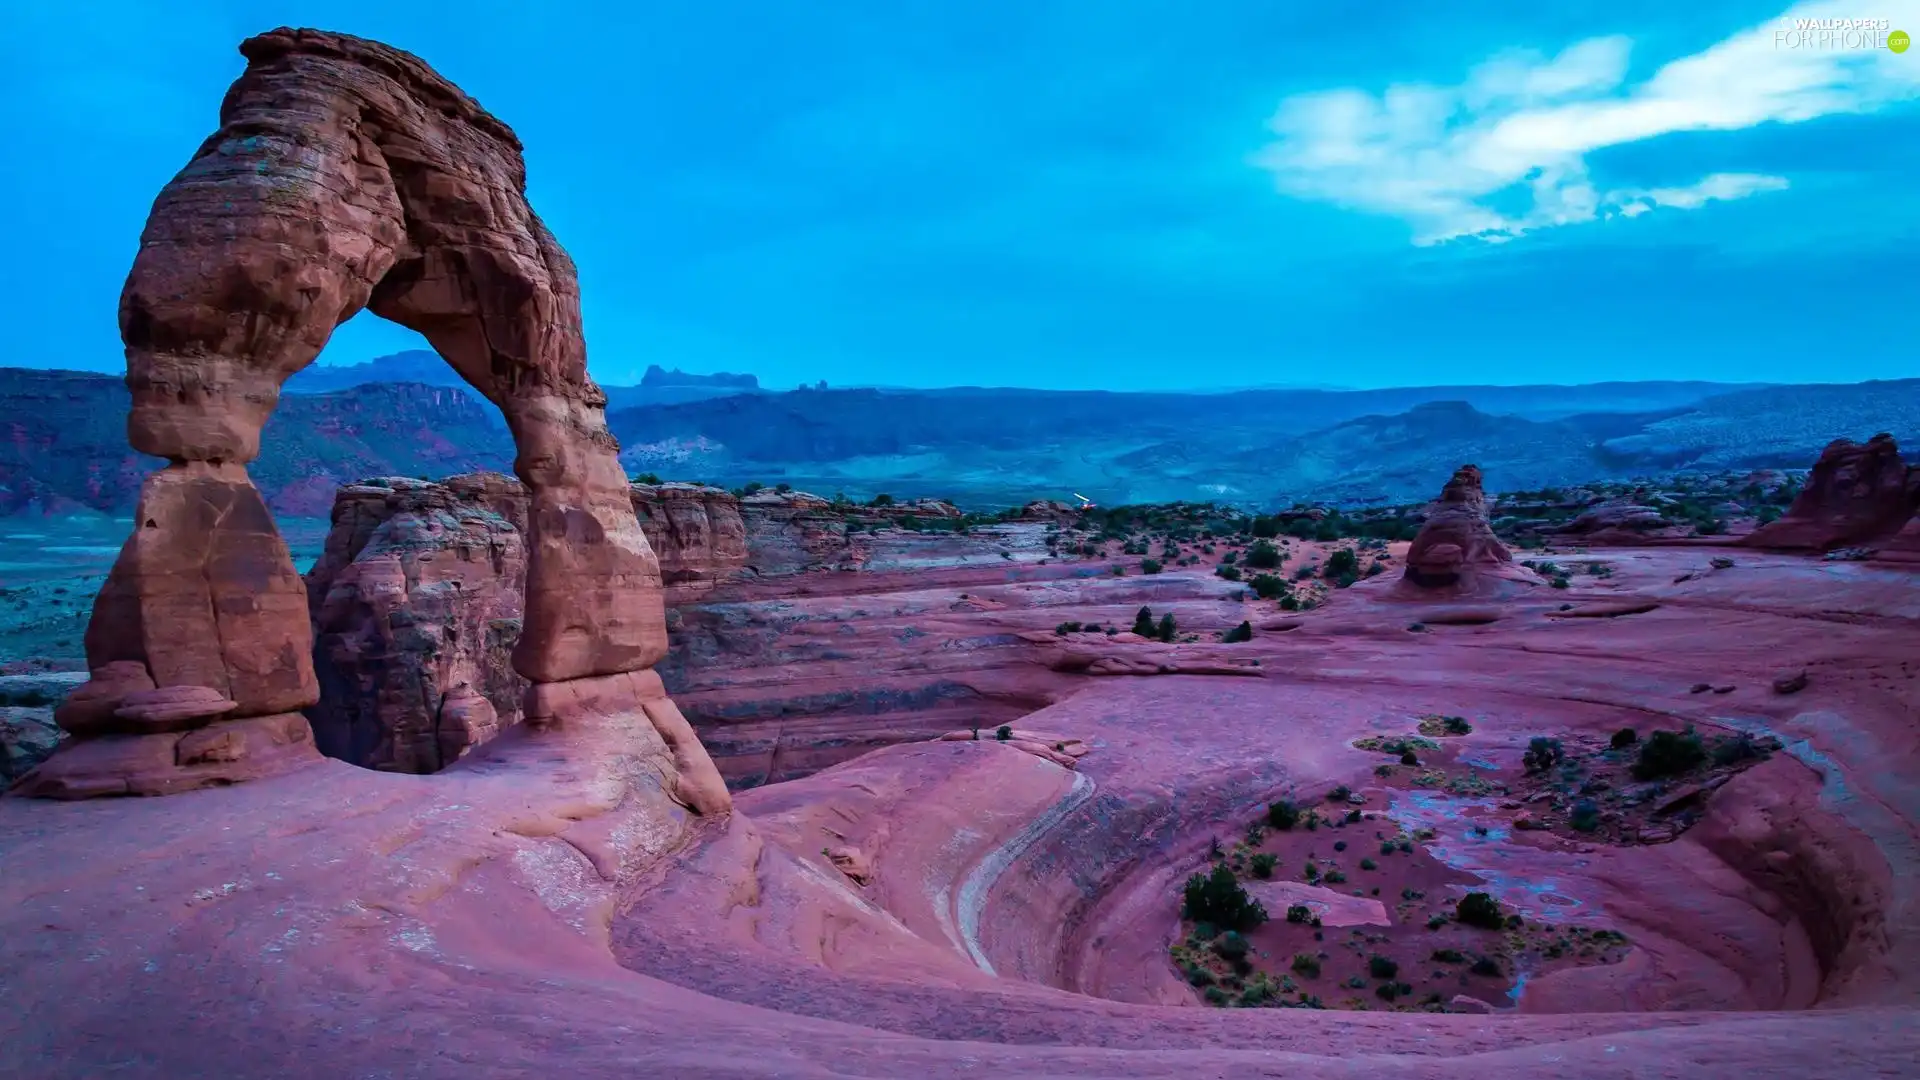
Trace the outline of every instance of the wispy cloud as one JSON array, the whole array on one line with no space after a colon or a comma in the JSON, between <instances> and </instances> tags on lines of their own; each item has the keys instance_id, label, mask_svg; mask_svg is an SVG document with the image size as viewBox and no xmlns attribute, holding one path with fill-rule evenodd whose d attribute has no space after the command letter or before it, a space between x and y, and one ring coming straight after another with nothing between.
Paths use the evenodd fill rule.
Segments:
<instances>
[{"instance_id":1,"label":"wispy cloud","mask_svg":"<svg viewBox=\"0 0 1920 1080\"><path fill-rule=\"evenodd\" d=\"M1537 229L1643 214L1658 208L1688 209L1787 188L1785 176L1720 172L1680 185L1647 189L1603 188L1591 175L1586 157L1594 151L1678 132L1733 131L1768 123L1795 123L1835 114L1868 112L1920 96L1920 55L1778 38L1802 19L1888 18L1894 27L1920 33L1920 0L1879 0L1864 14L1856 0L1800 4L1766 23L1743 30L1699 53L1671 61L1637 84L1626 81L1632 40L1617 35L1580 41L1552 57L1526 51L1498 55L1477 66L1460 86L1394 85L1377 94L1351 87L1285 99L1269 125L1278 138L1256 158L1285 194L1400 218L1415 227L1414 243L1429 244L1464 237L1500 242Z\"/></svg>"}]
</instances>

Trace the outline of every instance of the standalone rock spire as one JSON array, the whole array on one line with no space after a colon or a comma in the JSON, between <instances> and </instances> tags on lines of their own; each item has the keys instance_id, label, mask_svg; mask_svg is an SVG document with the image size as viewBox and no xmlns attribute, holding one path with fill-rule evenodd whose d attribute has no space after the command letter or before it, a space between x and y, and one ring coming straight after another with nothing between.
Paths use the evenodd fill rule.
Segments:
<instances>
[{"instance_id":1,"label":"standalone rock spire","mask_svg":"<svg viewBox=\"0 0 1920 1080\"><path fill-rule=\"evenodd\" d=\"M365 308L421 333L460 375L501 408L519 450L514 467L529 492L525 617L512 659L551 720L568 701L610 708L608 693L542 694L542 685L642 671L664 657L667 646L659 567L635 517L604 415L605 395L587 375L575 267L527 203L521 144L510 129L415 57L377 43L333 33L279 28L241 44L249 66L222 101L220 127L156 199L120 301L133 448L169 462L144 484L135 528L97 601L85 643L95 681L65 722L78 738L26 782L29 792L65 796L174 789L246 778L315 756L299 710L318 701L303 585L246 470L286 379L313 361L336 326ZM187 687L209 690L181 700L224 704L194 721L250 733L203 753L189 775L184 737L163 746L149 721L129 717L115 695ZM657 681L622 679L620 687L657 686Z\"/></svg>"},{"instance_id":2,"label":"standalone rock spire","mask_svg":"<svg viewBox=\"0 0 1920 1080\"><path fill-rule=\"evenodd\" d=\"M1498 577L1526 578L1528 573L1514 565L1512 554L1491 530L1481 472L1474 464L1460 466L1444 487L1439 499L1429 506L1426 520L1409 549L1403 582L1417 590L1470 590L1489 572Z\"/></svg>"},{"instance_id":3,"label":"standalone rock spire","mask_svg":"<svg viewBox=\"0 0 1920 1080\"><path fill-rule=\"evenodd\" d=\"M1898 534L1920 508L1920 488L1910 478L1909 470L1892 435L1880 432L1863 444L1839 438L1826 447L1812 469L1805 485L1783 517L1750 533L1744 542L1750 546L1780 550L1823 551L1886 540Z\"/></svg>"}]
</instances>

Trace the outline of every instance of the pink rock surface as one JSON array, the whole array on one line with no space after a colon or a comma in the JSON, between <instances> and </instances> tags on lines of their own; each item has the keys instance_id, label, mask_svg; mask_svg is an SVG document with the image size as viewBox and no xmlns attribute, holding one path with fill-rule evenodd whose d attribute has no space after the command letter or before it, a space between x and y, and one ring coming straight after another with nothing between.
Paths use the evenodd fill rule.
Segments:
<instances>
[{"instance_id":1,"label":"pink rock surface","mask_svg":"<svg viewBox=\"0 0 1920 1080\"><path fill-rule=\"evenodd\" d=\"M629 1074L637 1067L685 1077L866 1075L1180 1077L1255 1069L1283 1054L1288 1076L1348 1076L1357 1054L1371 1077L1698 1075L1701 1062L1748 1077L1899 1074L1920 1056L1920 891L1913 887L1920 819L1911 780L1919 765L1910 572L1764 555L1673 585L1702 556L1678 548L1608 552L1616 572L1539 601L1513 603L1500 622L1409 634L1390 582L1363 582L1302 617L1299 628L1247 642L1268 676L1092 680L1017 727L1091 746L1073 771L989 739L897 745L798 780L741 793L734 815L697 818L674 801L672 750L630 707L578 709L559 724L516 727L432 777L392 776L325 761L272 779L161 800L0 801L0 970L23 971L0 1018L0 1073L25 1077L102 1074L243 1076ZM1346 782L1407 827L1430 826L1446 869L1532 918L1591 919L1629 931L1628 961L1530 981L1518 1005L1463 1002L1452 1014L1203 1008L1165 959L1180 879L1205 862L1205 846L1280 793L1308 795ZM1548 833L1476 840L1459 808L1369 789L1375 760L1349 743L1438 711L1473 719L1462 753L1510 761L1540 729L1606 734L1622 723L1753 727L1780 735L1787 749L1714 791L1698 824L1667 844L1574 845ZM1548 620L1558 603L1656 596L1660 608L1610 619ZM1782 698L1767 683L1788 659L1813 673L1807 689ZM1733 695L1688 695L1700 680L1735 684ZM585 695L615 705L649 689Z\"/></svg>"},{"instance_id":2,"label":"pink rock surface","mask_svg":"<svg viewBox=\"0 0 1920 1080\"><path fill-rule=\"evenodd\" d=\"M1327 887L1292 881L1255 881L1245 883L1248 893L1262 903L1273 918L1282 918L1289 907L1297 905L1305 907L1327 927L1382 926L1392 925L1384 903L1376 899L1348 895Z\"/></svg>"}]
</instances>

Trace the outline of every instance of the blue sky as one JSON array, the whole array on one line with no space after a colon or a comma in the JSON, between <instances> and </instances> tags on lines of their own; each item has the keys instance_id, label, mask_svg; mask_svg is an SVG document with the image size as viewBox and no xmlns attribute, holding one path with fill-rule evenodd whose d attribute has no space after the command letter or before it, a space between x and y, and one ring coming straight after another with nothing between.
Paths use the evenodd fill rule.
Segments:
<instances>
[{"instance_id":1,"label":"blue sky","mask_svg":"<svg viewBox=\"0 0 1920 1080\"><path fill-rule=\"evenodd\" d=\"M214 127L220 95L242 69L237 42L273 25L312 25L378 38L421 55L517 130L527 147L532 202L580 265L591 370L604 383L630 382L649 364L755 372L765 384L1016 385L1057 388L1168 389L1277 384L1366 386L1661 378L1816 381L1920 376L1913 319L1920 297L1920 52L1779 47L1782 18L1877 17L1920 34L1920 0L1809 3L1648 2L1287 4L1278 0L754 3L663 4L104 2L12 5L0 16L0 92L15 153L0 178L15 245L3 293L15 364L117 370L116 299L152 197ZM321 362L350 363L420 343L407 332L363 314L338 331Z\"/></svg>"}]
</instances>

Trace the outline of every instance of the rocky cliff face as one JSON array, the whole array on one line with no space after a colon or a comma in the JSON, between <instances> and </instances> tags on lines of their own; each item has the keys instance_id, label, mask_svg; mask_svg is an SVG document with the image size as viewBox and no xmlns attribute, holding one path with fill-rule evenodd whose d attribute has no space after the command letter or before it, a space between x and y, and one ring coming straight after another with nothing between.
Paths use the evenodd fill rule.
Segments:
<instances>
[{"instance_id":1,"label":"rocky cliff face","mask_svg":"<svg viewBox=\"0 0 1920 1080\"><path fill-rule=\"evenodd\" d=\"M442 386L387 382L284 397L263 433L259 455L248 472L277 516L326 517L338 486L366 476L448 474L507 467L514 453L498 411L467 392ZM127 444L126 419L131 400L122 377L97 373L0 368L0 516L18 512L61 513L84 509L123 515L133 510L145 475L162 461L135 451Z\"/></svg>"},{"instance_id":2,"label":"rocky cliff face","mask_svg":"<svg viewBox=\"0 0 1920 1080\"><path fill-rule=\"evenodd\" d=\"M1783 517L1751 534L1744 542L1750 546L1778 550L1828 551L1847 546L1873 543L1895 537L1920 508L1920 485L1916 485L1893 437L1882 432L1863 444L1840 438L1827 446L1815 464L1803 490Z\"/></svg>"},{"instance_id":3,"label":"rocky cliff face","mask_svg":"<svg viewBox=\"0 0 1920 1080\"><path fill-rule=\"evenodd\" d=\"M477 474L435 484L395 477L341 488L325 553L307 577L321 701L306 710L319 749L327 755L374 768L415 773L435 773L519 718L527 681L511 669L510 654L522 626L526 556L523 540L528 499L518 483L498 474Z\"/></svg>"},{"instance_id":4,"label":"rocky cliff face","mask_svg":"<svg viewBox=\"0 0 1920 1080\"><path fill-rule=\"evenodd\" d=\"M523 484L501 474L479 473L430 482L391 476L339 488L324 553L306 579L321 702L305 710L323 753L368 767L414 773L436 772L523 717L522 697L529 684L508 663L523 622L529 499ZM1013 556L1008 544L943 534L876 535L871 528L885 516L878 509L841 507L805 493L759 492L744 498L704 484L631 484L630 503L660 566L669 603L690 603L727 583L835 570L906 569L929 562L1003 563ZM894 516L957 518L949 503L926 502L890 508Z\"/></svg>"}]
</instances>

